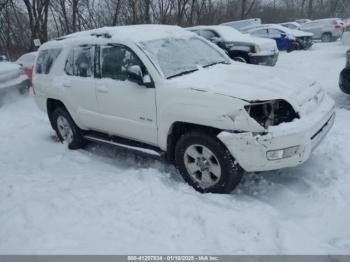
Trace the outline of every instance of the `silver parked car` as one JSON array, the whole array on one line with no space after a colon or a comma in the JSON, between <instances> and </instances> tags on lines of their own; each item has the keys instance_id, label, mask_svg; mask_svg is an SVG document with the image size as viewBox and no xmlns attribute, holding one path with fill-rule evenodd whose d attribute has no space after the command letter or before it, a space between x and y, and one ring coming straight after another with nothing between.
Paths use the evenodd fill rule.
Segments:
<instances>
[{"instance_id":1,"label":"silver parked car","mask_svg":"<svg viewBox=\"0 0 350 262\"><path fill-rule=\"evenodd\" d=\"M345 30L345 25L343 21L341 19L337 18L331 18L327 19L324 19L316 20L303 24L300 26L300 30L310 32L314 34L313 38L318 40L322 40L322 42L328 42L335 41L340 38Z\"/></svg>"}]
</instances>

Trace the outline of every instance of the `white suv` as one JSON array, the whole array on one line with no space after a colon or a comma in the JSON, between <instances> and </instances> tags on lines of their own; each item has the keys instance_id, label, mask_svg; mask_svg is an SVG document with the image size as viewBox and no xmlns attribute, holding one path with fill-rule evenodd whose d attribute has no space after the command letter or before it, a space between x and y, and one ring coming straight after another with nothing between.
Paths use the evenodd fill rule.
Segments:
<instances>
[{"instance_id":1,"label":"white suv","mask_svg":"<svg viewBox=\"0 0 350 262\"><path fill-rule=\"evenodd\" d=\"M174 163L185 180L200 192L229 193L238 184L244 172L263 171L297 166L308 159L312 151L332 126L334 119L334 102L316 83L290 78L289 73L262 67L252 66L234 62L218 47L195 34L174 26L141 25L105 28L73 34L41 45L34 70L34 84L37 105L47 113L51 123L59 138L72 149L80 148L89 140L119 145L153 154L165 155L170 162Z\"/></svg>"}]
</instances>

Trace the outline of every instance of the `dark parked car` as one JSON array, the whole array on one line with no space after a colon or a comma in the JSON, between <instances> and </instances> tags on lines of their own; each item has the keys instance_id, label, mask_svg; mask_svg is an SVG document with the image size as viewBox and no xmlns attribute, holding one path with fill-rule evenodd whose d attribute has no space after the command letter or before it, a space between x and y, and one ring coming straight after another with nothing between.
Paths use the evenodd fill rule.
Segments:
<instances>
[{"instance_id":1,"label":"dark parked car","mask_svg":"<svg viewBox=\"0 0 350 262\"><path fill-rule=\"evenodd\" d=\"M346 66L342 71L340 75L339 85L341 90L345 93L350 95L350 50L348 50L347 53L347 59Z\"/></svg>"},{"instance_id":2,"label":"dark parked car","mask_svg":"<svg viewBox=\"0 0 350 262\"><path fill-rule=\"evenodd\" d=\"M220 48L224 49L231 59L241 62L253 64L273 66L276 64L279 54L279 52L275 41L268 39L264 39L244 34L229 26L220 25L218 26L198 26L187 29L218 45Z\"/></svg>"}]
</instances>

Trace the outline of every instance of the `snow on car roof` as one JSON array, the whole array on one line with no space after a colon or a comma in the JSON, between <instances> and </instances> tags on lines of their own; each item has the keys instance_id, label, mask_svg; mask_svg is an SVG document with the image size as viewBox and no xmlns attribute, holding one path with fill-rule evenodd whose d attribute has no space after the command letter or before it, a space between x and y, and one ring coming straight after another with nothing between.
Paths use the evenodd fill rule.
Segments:
<instances>
[{"instance_id":1,"label":"snow on car roof","mask_svg":"<svg viewBox=\"0 0 350 262\"><path fill-rule=\"evenodd\" d=\"M205 30L203 29L213 30L217 32L223 40L228 41L249 41L253 40L249 36L244 34L237 30L229 26L222 25L218 25L216 26L198 26L187 28L189 30Z\"/></svg>"},{"instance_id":2,"label":"snow on car roof","mask_svg":"<svg viewBox=\"0 0 350 262\"><path fill-rule=\"evenodd\" d=\"M174 37L179 38L184 37L188 37L193 35L193 33L189 32L178 26L162 25L152 25L148 24L146 25L132 25L126 26L104 27L96 29L84 31L79 32L64 36L53 41L48 42L42 45L41 49L50 48L67 44L68 45L72 43L91 41L91 40L96 42L100 39L108 39L116 41L130 41L136 43L151 40Z\"/></svg>"}]
</instances>

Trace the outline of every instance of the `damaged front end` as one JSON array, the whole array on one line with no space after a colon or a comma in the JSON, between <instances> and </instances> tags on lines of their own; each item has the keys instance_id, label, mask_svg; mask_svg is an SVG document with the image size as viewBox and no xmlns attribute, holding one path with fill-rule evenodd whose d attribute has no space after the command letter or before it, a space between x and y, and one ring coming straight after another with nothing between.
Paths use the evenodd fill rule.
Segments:
<instances>
[{"instance_id":1,"label":"damaged front end","mask_svg":"<svg viewBox=\"0 0 350 262\"><path fill-rule=\"evenodd\" d=\"M266 129L270 126L276 126L282 123L286 123L291 122L296 119L299 119L299 115L289 103L281 99L279 100L261 101L253 102L248 105L244 107L248 114L252 118L263 127Z\"/></svg>"},{"instance_id":2,"label":"damaged front end","mask_svg":"<svg viewBox=\"0 0 350 262\"><path fill-rule=\"evenodd\" d=\"M304 162L310 157L311 153L325 136L333 125L335 117L334 110L334 101L327 95L323 95L321 100L314 101L315 99L303 101L302 105L298 105L298 113L290 103L285 100L281 99L265 101L254 101L247 104L244 107L234 118L234 127L238 132L223 131L217 136L226 146L233 156L243 169L249 172L264 171L272 170L296 166Z\"/></svg>"}]
</instances>

